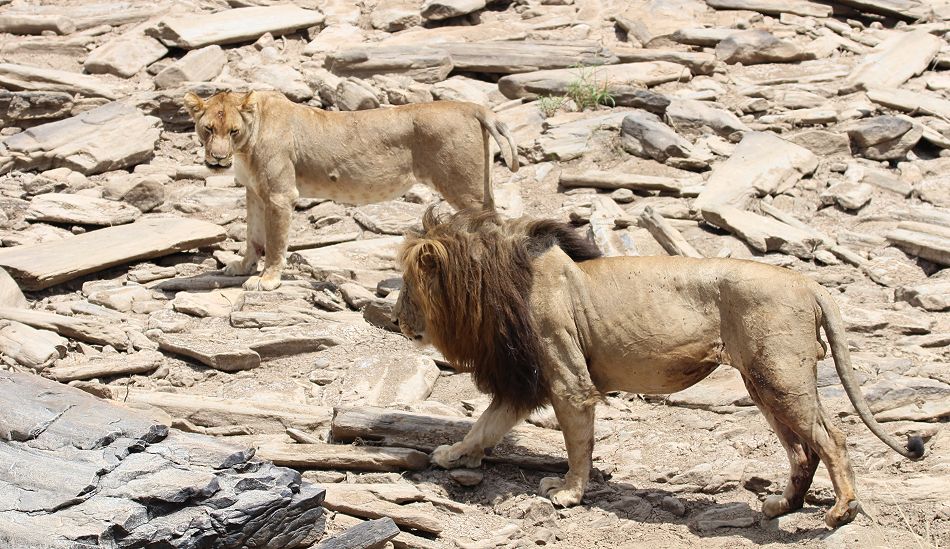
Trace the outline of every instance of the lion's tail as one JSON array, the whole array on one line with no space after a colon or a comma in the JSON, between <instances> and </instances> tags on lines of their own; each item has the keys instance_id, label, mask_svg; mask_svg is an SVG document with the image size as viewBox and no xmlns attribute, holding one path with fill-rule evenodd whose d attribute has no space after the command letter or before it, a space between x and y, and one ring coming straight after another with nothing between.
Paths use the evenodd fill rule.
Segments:
<instances>
[{"instance_id":1,"label":"lion's tail","mask_svg":"<svg viewBox=\"0 0 950 549\"><path fill-rule=\"evenodd\" d=\"M838 307L828 290L816 283L815 297L822 314L822 322L830 347L835 366L843 387L859 416L873 434L897 452L905 457L915 460L922 458L924 454L924 443L918 435L909 437L905 448L896 438L885 432L873 415L862 394L851 363L850 354L844 333L844 325Z\"/></svg>"}]
</instances>

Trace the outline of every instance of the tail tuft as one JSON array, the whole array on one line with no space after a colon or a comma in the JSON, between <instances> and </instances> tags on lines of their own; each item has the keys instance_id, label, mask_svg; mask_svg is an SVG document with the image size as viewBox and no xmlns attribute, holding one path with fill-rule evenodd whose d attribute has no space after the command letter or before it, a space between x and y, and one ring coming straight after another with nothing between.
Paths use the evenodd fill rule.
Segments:
<instances>
[{"instance_id":1,"label":"tail tuft","mask_svg":"<svg viewBox=\"0 0 950 549\"><path fill-rule=\"evenodd\" d=\"M920 436L909 436L906 448L909 454L907 457L914 460L919 460L925 455L925 448L923 440Z\"/></svg>"}]
</instances>

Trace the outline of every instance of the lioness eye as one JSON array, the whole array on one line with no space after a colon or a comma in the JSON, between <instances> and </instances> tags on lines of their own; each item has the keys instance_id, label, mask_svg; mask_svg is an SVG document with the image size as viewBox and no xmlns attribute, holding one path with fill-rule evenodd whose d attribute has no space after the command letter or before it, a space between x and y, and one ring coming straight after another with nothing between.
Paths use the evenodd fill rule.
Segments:
<instances>
[{"instance_id":1,"label":"lioness eye","mask_svg":"<svg viewBox=\"0 0 950 549\"><path fill-rule=\"evenodd\" d=\"M232 129L230 132L230 133L232 136L237 134L238 132L238 130L236 129Z\"/></svg>"}]
</instances>

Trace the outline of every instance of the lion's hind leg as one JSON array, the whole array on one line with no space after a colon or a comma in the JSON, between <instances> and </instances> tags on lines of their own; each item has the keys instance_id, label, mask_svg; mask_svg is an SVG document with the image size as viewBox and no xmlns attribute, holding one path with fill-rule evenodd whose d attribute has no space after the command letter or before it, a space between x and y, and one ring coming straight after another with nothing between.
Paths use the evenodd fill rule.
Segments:
<instances>
[{"instance_id":1,"label":"lion's hind leg","mask_svg":"<svg viewBox=\"0 0 950 549\"><path fill-rule=\"evenodd\" d=\"M811 484L820 459L817 453L807 445L787 426L776 418L769 409L761 404L760 398L754 386L747 377L742 377L752 399L769 422L786 451L790 464L790 471L789 480L782 495L768 495L762 506L762 512L769 519L803 508L805 496Z\"/></svg>"},{"instance_id":2,"label":"lion's hind leg","mask_svg":"<svg viewBox=\"0 0 950 549\"><path fill-rule=\"evenodd\" d=\"M770 420L787 449L792 466L790 482L780 500L775 498L765 501L762 512L768 516L775 516L801 507L805 492L810 484L816 463L811 454L817 454L828 470L836 493L836 504L826 513L825 521L828 526L835 527L848 523L856 517L859 508L854 485L854 475L846 447L845 435L831 421L818 400L816 381L812 373L814 367L794 356L789 362L757 368L753 375L743 375L759 406Z\"/></svg>"}]
</instances>

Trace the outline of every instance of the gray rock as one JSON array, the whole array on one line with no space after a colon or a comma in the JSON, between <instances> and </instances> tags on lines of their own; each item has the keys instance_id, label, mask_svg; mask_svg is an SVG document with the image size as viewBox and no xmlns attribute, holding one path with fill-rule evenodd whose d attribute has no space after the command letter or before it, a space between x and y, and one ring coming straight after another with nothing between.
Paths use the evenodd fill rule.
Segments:
<instances>
[{"instance_id":1,"label":"gray rock","mask_svg":"<svg viewBox=\"0 0 950 549\"><path fill-rule=\"evenodd\" d=\"M66 167L86 175L129 167L152 158L160 133L160 119L145 116L129 104L114 102L82 113L71 118L34 127L0 142L0 156L13 156L13 168L24 170Z\"/></svg>"},{"instance_id":2,"label":"gray rock","mask_svg":"<svg viewBox=\"0 0 950 549\"><path fill-rule=\"evenodd\" d=\"M211 80L220 74L227 62L227 56L221 47L217 45L210 45L203 48L190 51L181 58L159 72L154 78L156 86L163 89L176 88L187 82L202 82Z\"/></svg>"},{"instance_id":3,"label":"gray rock","mask_svg":"<svg viewBox=\"0 0 950 549\"><path fill-rule=\"evenodd\" d=\"M642 158L651 158L660 162L664 162L671 157L685 158L692 155L692 146L690 142L680 136L668 126L661 122L656 115L646 112L628 114L621 123L621 146L628 152Z\"/></svg>"},{"instance_id":4,"label":"gray rock","mask_svg":"<svg viewBox=\"0 0 950 549\"><path fill-rule=\"evenodd\" d=\"M129 176L112 177L103 185L103 197L113 200L119 200L134 206L143 212L147 212L163 204L165 199L165 187L158 176L133 174Z\"/></svg>"},{"instance_id":5,"label":"gray rock","mask_svg":"<svg viewBox=\"0 0 950 549\"><path fill-rule=\"evenodd\" d=\"M61 35L72 34L76 29L76 24L68 17L62 15L46 14L19 13L9 11L0 15L0 32L15 34L37 35L49 32Z\"/></svg>"},{"instance_id":6,"label":"gray rock","mask_svg":"<svg viewBox=\"0 0 950 549\"><path fill-rule=\"evenodd\" d=\"M367 205L359 208L354 212L353 217L360 225L369 230L380 234L401 235L410 229L417 228L421 229L420 219L426 208L424 205L395 201Z\"/></svg>"},{"instance_id":7,"label":"gray rock","mask_svg":"<svg viewBox=\"0 0 950 549\"><path fill-rule=\"evenodd\" d=\"M72 94L76 93L87 96L114 99L118 98L119 94L111 85L97 77L72 72L8 63L0 63L0 86L10 90L64 92Z\"/></svg>"},{"instance_id":8,"label":"gray rock","mask_svg":"<svg viewBox=\"0 0 950 549\"><path fill-rule=\"evenodd\" d=\"M746 503L730 503L713 507L703 511L695 517L695 524L697 529L702 532L710 532L719 528L729 527L736 528L744 528L752 526L756 522L756 518L753 512Z\"/></svg>"},{"instance_id":9,"label":"gray rock","mask_svg":"<svg viewBox=\"0 0 950 549\"><path fill-rule=\"evenodd\" d=\"M140 216L142 212L134 206L79 194L47 193L34 197L26 213L26 218L30 220L66 224L109 226L119 225L132 222Z\"/></svg>"},{"instance_id":10,"label":"gray rock","mask_svg":"<svg viewBox=\"0 0 950 549\"><path fill-rule=\"evenodd\" d=\"M854 122L848 126L847 132L851 140L852 148L856 153L874 160L892 160L904 158L909 150L915 146L922 136L922 131L909 121L893 116L879 116Z\"/></svg>"},{"instance_id":11,"label":"gray rock","mask_svg":"<svg viewBox=\"0 0 950 549\"><path fill-rule=\"evenodd\" d=\"M29 470L6 467L0 475L0 491L11 496L0 511L0 531L25 546L66 548L76 546L129 548L151 545L178 548L206 546L216 540L239 546L295 548L310 546L322 533L322 489L302 482L299 473L267 463L251 461L254 451L224 444L210 437L173 431L137 412L109 404L79 390L33 376L0 372L2 408L14 411L0 428L0 453L15 462L30 462ZM117 530L124 532L120 538L111 536ZM61 540L50 546L50 539Z\"/></svg>"},{"instance_id":12,"label":"gray rock","mask_svg":"<svg viewBox=\"0 0 950 549\"><path fill-rule=\"evenodd\" d=\"M768 63L788 63L800 61L814 57L795 43L780 39L765 30L750 30L732 34L717 44L715 50L717 58L728 64L741 63L745 65Z\"/></svg>"},{"instance_id":13,"label":"gray rock","mask_svg":"<svg viewBox=\"0 0 950 549\"><path fill-rule=\"evenodd\" d=\"M665 112L667 119L672 127L678 132L688 135L699 135L707 128L719 135L727 138L738 132L743 132L751 130L734 115L728 111L711 106L704 102L687 99L672 99Z\"/></svg>"},{"instance_id":14,"label":"gray rock","mask_svg":"<svg viewBox=\"0 0 950 549\"><path fill-rule=\"evenodd\" d=\"M476 469L466 469L454 469L449 471L449 476L460 485L468 487L476 486L481 483L484 477L484 473L480 470Z\"/></svg>"},{"instance_id":15,"label":"gray rock","mask_svg":"<svg viewBox=\"0 0 950 549\"><path fill-rule=\"evenodd\" d=\"M363 309L363 317L369 323L380 328L396 333L400 333L399 327L393 321L393 308L396 302L391 298L398 293L388 295L388 299L376 299L366 303Z\"/></svg>"},{"instance_id":16,"label":"gray rock","mask_svg":"<svg viewBox=\"0 0 950 549\"><path fill-rule=\"evenodd\" d=\"M335 90L333 104L337 106L340 110L350 111L370 109L379 107L379 100L376 95L369 86L354 78L348 78L340 81Z\"/></svg>"},{"instance_id":17,"label":"gray rock","mask_svg":"<svg viewBox=\"0 0 950 549\"><path fill-rule=\"evenodd\" d=\"M72 97L69 93L40 91L30 92L12 92L0 89L0 126L32 126L40 123L68 117L74 104Z\"/></svg>"},{"instance_id":18,"label":"gray rock","mask_svg":"<svg viewBox=\"0 0 950 549\"><path fill-rule=\"evenodd\" d=\"M823 204L836 204L846 211L858 211L870 202L874 189L871 185L865 183L837 182L821 193L820 197Z\"/></svg>"},{"instance_id":19,"label":"gray rock","mask_svg":"<svg viewBox=\"0 0 950 549\"><path fill-rule=\"evenodd\" d=\"M842 133L824 130L814 129L810 129L788 136L788 140L809 150L817 155L825 157L837 155L846 155L850 156L851 152L849 136Z\"/></svg>"}]
</instances>

